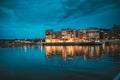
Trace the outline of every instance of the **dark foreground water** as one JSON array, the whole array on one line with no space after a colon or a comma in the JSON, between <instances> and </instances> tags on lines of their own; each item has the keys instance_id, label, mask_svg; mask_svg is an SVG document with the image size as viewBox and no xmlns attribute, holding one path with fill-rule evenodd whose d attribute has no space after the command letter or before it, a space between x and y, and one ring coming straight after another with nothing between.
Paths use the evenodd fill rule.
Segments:
<instances>
[{"instance_id":1,"label":"dark foreground water","mask_svg":"<svg viewBox=\"0 0 120 80\"><path fill-rule=\"evenodd\" d=\"M113 80L120 72L120 45L116 44L111 44L111 45L91 46L35 46L37 45L31 46L12 47L6 48L0 48L0 80Z\"/></svg>"}]
</instances>

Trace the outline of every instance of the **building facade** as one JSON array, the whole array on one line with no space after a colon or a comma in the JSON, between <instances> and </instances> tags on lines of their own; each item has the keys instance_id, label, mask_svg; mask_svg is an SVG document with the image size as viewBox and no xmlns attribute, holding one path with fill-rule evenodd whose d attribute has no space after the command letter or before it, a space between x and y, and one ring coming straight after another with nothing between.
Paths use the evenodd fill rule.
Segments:
<instances>
[{"instance_id":1,"label":"building facade","mask_svg":"<svg viewBox=\"0 0 120 80\"><path fill-rule=\"evenodd\" d=\"M46 34L45 38L45 42L51 43L53 38L53 35L54 31L52 30L46 30L45 36Z\"/></svg>"},{"instance_id":2,"label":"building facade","mask_svg":"<svg viewBox=\"0 0 120 80\"><path fill-rule=\"evenodd\" d=\"M91 42L95 42L100 40L100 29L96 28L90 28L86 30L86 40Z\"/></svg>"},{"instance_id":3,"label":"building facade","mask_svg":"<svg viewBox=\"0 0 120 80\"><path fill-rule=\"evenodd\" d=\"M60 42L98 42L102 40L111 40L120 39L120 26L113 26L112 28L108 29L93 28L90 28L82 30L71 29L71 28L65 29L59 30L61 31L46 30L46 35L45 42L49 43Z\"/></svg>"},{"instance_id":4,"label":"building facade","mask_svg":"<svg viewBox=\"0 0 120 80\"><path fill-rule=\"evenodd\" d=\"M62 29L61 32L61 41L62 39L65 43L66 41L69 42L74 42L74 41L76 37L76 29Z\"/></svg>"},{"instance_id":5,"label":"building facade","mask_svg":"<svg viewBox=\"0 0 120 80\"><path fill-rule=\"evenodd\" d=\"M112 25L114 26L110 29L110 33L108 34L110 34L110 38L113 40L120 39L120 26L118 25Z\"/></svg>"}]
</instances>

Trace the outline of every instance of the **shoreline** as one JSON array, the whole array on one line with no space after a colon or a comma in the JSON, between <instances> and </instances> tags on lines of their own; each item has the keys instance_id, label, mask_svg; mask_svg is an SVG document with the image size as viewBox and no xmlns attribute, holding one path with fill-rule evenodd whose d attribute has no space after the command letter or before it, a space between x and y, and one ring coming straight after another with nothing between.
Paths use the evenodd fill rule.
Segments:
<instances>
[{"instance_id":1,"label":"shoreline","mask_svg":"<svg viewBox=\"0 0 120 80\"><path fill-rule=\"evenodd\" d=\"M12 47L12 46L16 47L23 46L29 46L36 45L49 46L75 46L76 45L81 46L79 45L83 46L81 45L86 46L91 46L92 44L92 46L105 44L109 44L113 43L120 44L120 40L108 40L106 41L104 40L100 42L67 42L57 43L59 42L53 43L44 43L46 42L42 43L19 43L19 44L17 43L13 44L9 43L2 43L0 44L0 48L8 47Z\"/></svg>"},{"instance_id":2,"label":"shoreline","mask_svg":"<svg viewBox=\"0 0 120 80\"><path fill-rule=\"evenodd\" d=\"M102 45L104 43L102 42L64 42L62 43L43 43L43 45L48 46L66 46L79 45Z\"/></svg>"}]
</instances>

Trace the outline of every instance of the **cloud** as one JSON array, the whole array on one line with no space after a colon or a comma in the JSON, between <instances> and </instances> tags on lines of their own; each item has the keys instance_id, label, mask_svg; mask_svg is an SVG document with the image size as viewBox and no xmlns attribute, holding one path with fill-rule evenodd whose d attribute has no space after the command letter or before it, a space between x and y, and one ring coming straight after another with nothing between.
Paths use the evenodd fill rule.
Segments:
<instances>
[{"instance_id":1,"label":"cloud","mask_svg":"<svg viewBox=\"0 0 120 80\"><path fill-rule=\"evenodd\" d=\"M5 35L11 35L13 36L17 33L22 34L20 33L26 34L29 32L35 32L42 33L40 36L43 34L46 29L59 29L64 28L70 26L78 27L79 25L88 26L95 25L99 26L103 21L102 20L104 15L104 24L102 25L108 25L106 24L111 23L110 26L112 23L113 21L119 23L120 20L116 18L118 18L120 11L120 0L43 0L45 1L41 0L0 0L0 34ZM91 22L87 22L88 24L85 22L89 20L93 21ZM12 32L14 32L13 34L9 34ZM3 34L5 30L5 32L7 33ZM104 13L106 10L106 14ZM35 34L33 37L36 36ZM97 20L98 18L100 20ZM97 23L96 20L97 21L99 22ZM96 24L95 24L96 21L97 24ZM103 15L98 15L101 14ZM26 31L21 31L24 30ZM112 15L112 19L111 17ZM109 11L110 10L112 11ZM115 14L116 13L118 14ZM108 15L109 14L111 15ZM106 16L107 15L109 16Z\"/></svg>"},{"instance_id":2,"label":"cloud","mask_svg":"<svg viewBox=\"0 0 120 80\"><path fill-rule=\"evenodd\" d=\"M14 15L14 11L11 9L1 6L0 7L0 24L1 22L0 27L4 27L3 26L5 27L7 25L8 26L9 24L9 27L11 23L12 24L14 23L12 22L16 20L16 16Z\"/></svg>"},{"instance_id":3,"label":"cloud","mask_svg":"<svg viewBox=\"0 0 120 80\"><path fill-rule=\"evenodd\" d=\"M94 15L102 12L112 8L120 8L120 0L43 0L45 1L41 0L0 0L0 21L1 21L7 20L7 18L15 16L16 18L17 19L13 18L19 22L17 23L22 22L37 24L48 24L53 25L50 23L55 23L54 25L58 23L72 19L79 18L85 16ZM12 13L12 14L7 12L7 11L11 11Z\"/></svg>"},{"instance_id":4,"label":"cloud","mask_svg":"<svg viewBox=\"0 0 120 80\"><path fill-rule=\"evenodd\" d=\"M110 9L114 7L114 8L118 8L119 10L120 6L119 7L120 3L120 0L65 0L61 3L62 5L62 7L60 13L60 20L59 18L58 23L63 21L69 18L69 17L73 17L74 18L79 17L77 18L84 16L88 16L94 14L94 15L98 13L96 12L100 13L104 12L106 10Z\"/></svg>"},{"instance_id":5,"label":"cloud","mask_svg":"<svg viewBox=\"0 0 120 80\"><path fill-rule=\"evenodd\" d=\"M0 10L2 6L3 7L9 9L7 10L12 10L17 19L19 19L19 20L18 24L20 21L24 22L22 21L29 23L37 24L41 24L54 21L58 18L56 18L57 11L59 8L59 0L55 1L57 0L49 0L51 1L47 0L42 1L44 0L0 0L0 7L1 5ZM3 16L1 17L5 19L5 16ZM3 15L7 13L4 13L2 12ZM7 11L5 8L4 11ZM0 12L1 14L1 10Z\"/></svg>"}]
</instances>

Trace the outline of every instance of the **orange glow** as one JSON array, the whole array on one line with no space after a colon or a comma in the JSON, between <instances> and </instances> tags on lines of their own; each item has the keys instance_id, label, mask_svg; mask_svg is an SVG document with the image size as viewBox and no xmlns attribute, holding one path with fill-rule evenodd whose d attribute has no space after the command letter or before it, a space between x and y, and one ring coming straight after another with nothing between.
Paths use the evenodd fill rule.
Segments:
<instances>
[{"instance_id":1,"label":"orange glow","mask_svg":"<svg viewBox=\"0 0 120 80\"><path fill-rule=\"evenodd\" d=\"M47 44L48 43L52 41L50 39L46 39Z\"/></svg>"},{"instance_id":2,"label":"orange glow","mask_svg":"<svg viewBox=\"0 0 120 80\"><path fill-rule=\"evenodd\" d=\"M86 58L87 57L91 57L89 58L101 56L100 55L101 52L99 51L103 51L100 49L103 49L99 47L101 46L92 46L94 47L88 46L45 46L46 54L46 56L49 56L47 57L59 54L63 55L62 56L63 60L67 60L69 57L73 57L77 55L82 55L85 60Z\"/></svg>"}]
</instances>

